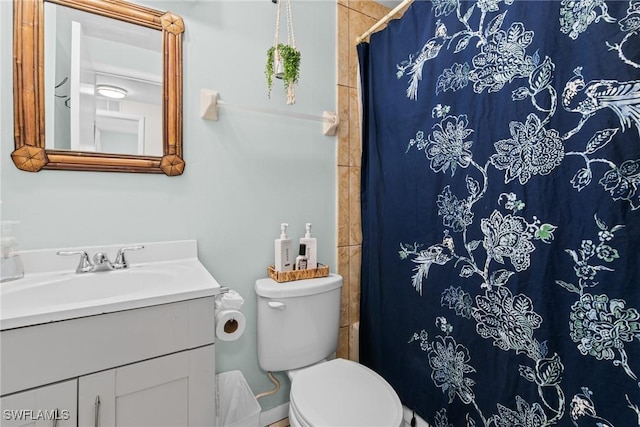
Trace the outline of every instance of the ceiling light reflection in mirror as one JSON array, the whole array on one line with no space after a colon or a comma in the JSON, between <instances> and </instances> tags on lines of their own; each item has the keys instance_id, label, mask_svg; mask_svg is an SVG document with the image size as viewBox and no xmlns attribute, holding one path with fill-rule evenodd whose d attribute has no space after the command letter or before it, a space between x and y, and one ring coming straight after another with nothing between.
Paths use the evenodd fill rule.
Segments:
<instances>
[{"instance_id":1,"label":"ceiling light reflection in mirror","mask_svg":"<svg viewBox=\"0 0 640 427\"><path fill-rule=\"evenodd\" d=\"M79 151L159 156L163 156L162 111L162 35L159 31L66 7L45 2L45 139L47 148Z\"/></svg>"},{"instance_id":2,"label":"ceiling light reflection in mirror","mask_svg":"<svg viewBox=\"0 0 640 427\"><path fill-rule=\"evenodd\" d=\"M97 93L102 96L113 99L121 99L126 97L128 92L124 89L119 87L107 85L97 85L96 88Z\"/></svg>"}]
</instances>

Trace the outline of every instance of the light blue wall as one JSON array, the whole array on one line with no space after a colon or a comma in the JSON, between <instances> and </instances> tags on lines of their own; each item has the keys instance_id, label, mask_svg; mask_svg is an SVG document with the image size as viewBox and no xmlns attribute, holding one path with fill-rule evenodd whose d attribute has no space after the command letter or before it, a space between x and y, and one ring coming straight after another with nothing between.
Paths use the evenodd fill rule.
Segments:
<instances>
[{"instance_id":1,"label":"light blue wall","mask_svg":"<svg viewBox=\"0 0 640 427\"><path fill-rule=\"evenodd\" d=\"M297 104L286 107L284 91L275 85L271 100L267 99L264 72L265 52L273 42L276 6L269 0L243 1L179 0L173 1L143 1L145 5L179 14L185 20L184 51L184 154L186 169L182 176L171 178L159 175L46 171L27 173L16 169L8 156L13 149L12 74L12 2L0 1L0 118L0 149L2 218L21 220L15 232L22 249L27 249L190 239L198 239L200 260L220 283L238 291L246 300L247 331L238 341L217 344L217 372L241 369L255 393L269 389L272 385L257 364L254 280L266 276L266 266L273 262L273 240L279 236L279 222L290 222L291 234L296 239L304 233L304 222L312 222L318 242L319 260L336 267L336 138L322 135L322 123L220 108L220 121L204 121L199 116L200 88L219 90L222 100L230 103L318 115L324 110L336 111L335 51L336 6L334 1L292 1L297 45L302 53L301 80L296 92ZM260 399L264 411L289 400L287 381L276 396Z\"/></svg>"}]
</instances>

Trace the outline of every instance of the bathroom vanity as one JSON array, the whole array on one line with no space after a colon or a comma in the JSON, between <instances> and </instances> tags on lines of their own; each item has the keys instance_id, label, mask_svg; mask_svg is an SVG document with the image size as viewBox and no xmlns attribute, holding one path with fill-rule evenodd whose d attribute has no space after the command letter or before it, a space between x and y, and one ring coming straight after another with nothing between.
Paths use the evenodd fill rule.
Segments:
<instances>
[{"instance_id":1,"label":"bathroom vanity","mask_svg":"<svg viewBox=\"0 0 640 427\"><path fill-rule=\"evenodd\" d=\"M221 292L221 287L196 258L196 241L144 244L145 249L129 255L130 270L77 274L67 258L57 257L49 251L23 252L26 275L23 280L1 284L0 354L1 352L0 403L3 426L188 426L215 426L215 328L214 297ZM52 265L63 260L65 270L29 273ZM87 252L115 253L118 246L102 248L88 248Z\"/></svg>"}]
</instances>

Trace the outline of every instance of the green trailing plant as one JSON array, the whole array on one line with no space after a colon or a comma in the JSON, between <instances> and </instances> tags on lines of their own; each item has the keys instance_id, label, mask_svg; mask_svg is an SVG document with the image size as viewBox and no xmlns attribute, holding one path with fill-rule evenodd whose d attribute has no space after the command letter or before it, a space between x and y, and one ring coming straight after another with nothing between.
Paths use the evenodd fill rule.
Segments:
<instances>
[{"instance_id":1,"label":"green trailing plant","mask_svg":"<svg viewBox=\"0 0 640 427\"><path fill-rule=\"evenodd\" d=\"M283 64L283 74L282 78L287 96L287 104L291 104L295 103L295 94L294 87L298 81L300 73L300 66L301 54L296 48L286 44L278 44L269 48L267 52L267 58L265 72L267 80L268 94L270 98L275 72L274 68L276 55L279 56Z\"/></svg>"}]
</instances>

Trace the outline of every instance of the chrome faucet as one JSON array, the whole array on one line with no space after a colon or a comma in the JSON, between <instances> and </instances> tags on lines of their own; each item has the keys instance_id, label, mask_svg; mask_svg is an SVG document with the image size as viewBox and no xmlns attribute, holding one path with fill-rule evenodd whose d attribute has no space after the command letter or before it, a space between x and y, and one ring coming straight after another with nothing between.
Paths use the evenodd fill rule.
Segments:
<instances>
[{"instance_id":1,"label":"chrome faucet","mask_svg":"<svg viewBox=\"0 0 640 427\"><path fill-rule=\"evenodd\" d=\"M125 269L129 267L129 265L125 257L125 252L128 251L144 249L144 245L137 245L135 246L124 247L118 250L115 261L112 263L108 258L107 254L99 252L93 256L93 263L89 260L89 256L86 251L82 250L72 251L58 251L57 255L65 256L80 255L80 260L76 270L78 274L90 272L97 272L114 270Z\"/></svg>"},{"instance_id":2,"label":"chrome faucet","mask_svg":"<svg viewBox=\"0 0 640 427\"><path fill-rule=\"evenodd\" d=\"M106 253L96 253L93 257L93 267L91 271L96 272L105 271L109 271L115 269L115 265L111 263Z\"/></svg>"}]
</instances>

